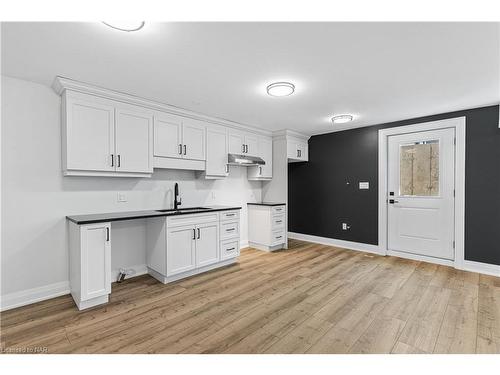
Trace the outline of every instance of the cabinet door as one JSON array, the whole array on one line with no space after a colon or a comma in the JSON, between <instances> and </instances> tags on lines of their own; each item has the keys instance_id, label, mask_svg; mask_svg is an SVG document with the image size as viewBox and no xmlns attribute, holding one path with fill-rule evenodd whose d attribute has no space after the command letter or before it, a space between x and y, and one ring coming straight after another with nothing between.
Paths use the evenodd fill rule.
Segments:
<instances>
[{"instance_id":1,"label":"cabinet door","mask_svg":"<svg viewBox=\"0 0 500 375\"><path fill-rule=\"evenodd\" d=\"M196 267L195 258L195 227L190 225L188 226L184 226L173 228L167 230L167 276L171 276L191 270Z\"/></svg>"},{"instance_id":2,"label":"cabinet door","mask_svg":"<svg viewBox=\"0 0 500 375\"><path fill-rule=\"evenodd\" d=\"M183 143L183 156L185 159L196 160L206 160L205 151L205 130L206 126L203 122L195 120L188 120L183 120L183 132L182 137Z\"/></svg>"},{"instance_id":3,"label":"cabinet door","mask_svg":"<svg viewBox=\"0 0 500 375\"><path fill-rule=\"evenodd\" d=\"M209 223L197 226L196 231L196 266L201 267L210 265L219 261L219 240L218 236L219 226L218 221L213 223Z\"/></svg>"},{"instance_id":4,"label":"cabinet door","mask_svg":"<svg viewBox=\"0 0 500 375\"><path fill-rule=\"evenodd\" d=\"M258 140L258 136L252 134L248 134L246 135L245 136L245 146L246 150L245 154L247 155L254 156L259 156Z\"/></svg>"},{"instance_id":5,"label":"cabinet door","mask_svg":"<svg viewBox=\"0 0 500 375\"><path fill-rule=\"evenodd\" d=\"M228 175L227 165L228 161L227 140L227 132L225 128L212 127L208 127L206 133L206 176L220 176L224 177Z\"/></svg>"},{"instance_id":6,"label":"cabinet door","mask_svg":"<svg viewBox=\"0 0 500 375\"><path fill-rule=\"evenodd\" d=\"M259 138L259 156L263 158L265 162L265 165L261 166L260 172L260 176L267 178L272 178L272 173L273 151L273 144L272 139L266 138Z\"/></svg>"},{"instance_id":7,"label":"cabinet door","mask_svg":"<svg viewBox=\"0 0 500 375\"><path fill-rule=\"evenodd\" d=\"M110 223L100 223L96 224L85 225L81 227L81 276L81 300L83 301L111 293L111 250Z\"/></svg>"},{"instance_id":8,"label":"cabinet door","mask_svg":"<svg viewBox=\"0 0 500 375\"><path fill-rule=\"evenodd\" d=\"M154 116L154 156L163 157L178 158L182 158L182 122L181 117L164 114Z\"/></svg>"},{"instance_id":9,"label":"cabinet door","mask_svg":"<svg viewBox=\"0 0 500 375\"><path fill-rule=\"evenodd\" d=\"M234 131L229 131L228 138L228 149L229 153L236 154L244 154L244 135L242 132Z\"/></svg>"},{"instance_id":10,"label":"cabinet door","mask_svg":"<svg viewBox=\"0 0 500 375\"><path fill-rule=\"evenodd\" d=\"M115 138L116 142L116 170L122 172L134 172L153 173L152 163L153 151L153 117L145 112L130 110L116 109L116 116Z\"/></svg>"},{"instance_id":11,"label":"cabinet door","mask_svg":"<svg viewBox=\"0 0 500 375\"><path fill-rule=\"evenodd\" d=\"M68 170L107 171L115 171L115 165L112 161L112 154L114 154L114 107L109 105L99 103L98 99L94 100L90 97L86 100L71 97L69 93L64 102L66 127L64 129L66 139L63 145L66 155L63 163Z\"/></svg>"}]
</instances>

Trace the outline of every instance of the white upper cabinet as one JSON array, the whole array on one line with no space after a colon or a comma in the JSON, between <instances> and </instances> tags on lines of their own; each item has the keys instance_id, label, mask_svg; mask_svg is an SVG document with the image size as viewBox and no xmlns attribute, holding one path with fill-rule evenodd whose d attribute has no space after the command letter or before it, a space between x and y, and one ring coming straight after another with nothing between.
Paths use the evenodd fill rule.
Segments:
<instances>
[{"instance_id":1,"label":"white upper cabinet","mask_svg":"<svg viewBox=\"0 0 500 375\"><path fill-rule=\"evenodd\" d=\"M205 152L205 130L206 126L204 122L165 113L157 113L155 116L154 133L154 156L158 157L184 159L204 161L206 159Z\"/></svg>"},{"instance_id":2,"label":"white upper cabinet","mask_svg":"<svg viewBox=\"0 0 500 375\"><path fill-rule=\"evenodd\" d=\"M262 158L265 162L265 165L259 166L248 167L248 180L268 180L272 178L273 145L272 138L268 137L258 137L258 156Z\"/></svg>"},{"instance_id":3,"label":"white upper cabinet","mask_svg":"<svg viewBox=\"0 0 500 375\"><path fill-rule=\"evenodd\" d=\"M308 161L308 142L300 139L290 138L287 139L287 156L290 162Z\"/></svg>"},{"instance_id":4,"label":"white upper cabinet","mask_svg":"<svg viewBox=\"0 0 500 375\"><path fill-rule=\"evenodd\" d=\"M63 122L62 132L63 170L65 175L149 177L153 170L152 162L153 140L152 116L147 111L143 111L138 107L117 103L109 100L94 96L70 91L66 91L63 96L62 107Z\"/></svg>"},{"instance_id":5,"label":"white upper cabinet","mask_svg":"<svg viewBox=\"0 0 500 375\"><path fill-rule=\"evenodd\" d=\"M154 119L154 156L176 158L182 158L182 117L168 114L155 114Z\"/></svg>"},{"instance_id":6,"label":"white upper cabinet","mask_svg":"<svg viewBox=\"0 0 500 375\"><path fill-rule=\"evenodd\" d=\"M197 120L189 119L184 119L183 122L182 132L183 144L183 157L187 159L194 160L206 160L205 151L205 135L206 127L205 123Z\"/></svg>"},{"instance_id":7,"label":"white upper cabinet","mask_svg":"<svg viewBox=\"0 0 500 375\"><path fill-rule=\"evenodd\" d=\"M117 109L115 118L116 162L116 170L122 172L146 172L153 173L152 160L153 138L153 118L151 114L145 113L139 110L127 110Z\"/></svg>"},{"instance_id":8,"label":"white upper cabinet","mask_svg":"<svg viewBox=\"0 0 500 375\"><path fill-rule=\"evenodd\" d=\"M246 150L245 154L247 155L254 156L259 156L258 136L254 134L246 133L245 136L245 142L244 142Z\"/></svg>"},{"instance_id":9,"label":"white upper cabinet","mask_svg":"<svg viewBox=\"0 0 500 375\"><path fill-rule=\"evenodd\" d=\"M233 130L229 130L229 142L229 153L235 154L239 154L253 156L258 156L258 136L254 134L241 131Z\"/></svg>"},{"instance_id":10,"label":"white upper cabinet","mask_svg":"<svg viewBox=\"0 0 500 375\"><path fill-rule=\"evenodd\" d=\"M211 126L206 128L206 164L205 177L214 179L219 178L223 178L227 176L229 171L228 168L228 143L227 128L216 126Z\"/></svg>"}]
</instances>

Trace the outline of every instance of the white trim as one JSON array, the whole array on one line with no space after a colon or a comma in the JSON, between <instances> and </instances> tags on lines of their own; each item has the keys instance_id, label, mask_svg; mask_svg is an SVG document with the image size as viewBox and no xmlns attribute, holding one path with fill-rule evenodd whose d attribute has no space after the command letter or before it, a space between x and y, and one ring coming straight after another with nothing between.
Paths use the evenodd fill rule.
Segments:
<instances>
[{"instance_id":1,"label":"white trim","mask_svg":"<svg viewBox=\"0 0 500 375\"><path fill-rule=\"evenodd\" d=\"M39 287L12 293L1 296L0 307L0 311L4 311L22 306L65 295L70 293L69 281L64 281Z\"/></svg>"},{"instance_id":2,"label":"white trim","mask_svg":"<svg viewBox=\"0 0 500 375\"><path fill-rule=\"evenodd\" d=\"M464 265L464 252L465 214L465 151L466 117L455 118L397 127L388 128L379 130L378 151L378 166L379 170L378 181L378 189L379 193L378 202L378 224L379 246L382 252L388 254L387 243L387 205L386 201L387 197L387 142L388 136L392 135L405 134L447 128L455 128L456 145L455 150L455 258L451 265L458 269L463 269ZM437 264L436 258L428 258L433 261Z\"/></svg>"},{"instance_id":3,"label":"white trim","mask_svg":"<svg viewBox=\"0 0 500 375\"><path fill-rule=\"evenodd\" d=\"M315 243L336 247L346 248L347 249L359 251L372 253L380 255L385 255L385 252L380 251L379 246L375 245L362 243L343 240L329 238L311 235L299 233L292 232L288 232L288 239L295 239Z\"/></svg>"},{"instance_id":4,"label":"white trim","mask_svg":"<svg viewBox=\"0 0 500 375\"><path fill-rule=\"evenodd\" d=\"M240 243L240 249L248 248L249 247L249 243L248 240L241 240Z\"/></svg>"},{"instance_id":5,"label":"white trim","mask_svg":"<svg viewBox=\"0 0 500 375\"><path fill-rule=\"evenodd\" d=\"M108 89L82 82L60 76L56 76L52 85L53 90L59 95L63 94L65 90L69 90L97 96L116 101L122 102L168 113L224 126L240 130L248 131L268 136L272 136L272 132L254 126L243 124L229 120L206 115L193 111L167 104L144 98L121 92Z\"/></svg>"},{"instance_id":6,"label":"white trim","mask_svg":"<svg viewBox=\"0 0 500 375\"><path fill-rule=\"evenodd\" d=\"M480 273L493 276L500 277L500 265L496 265L478 262L466 260L463 263L463 270L473 272Z\"/></svg>"},{"instance_id":7,"label":"white trim","mask_svg":"<svg viewBox=\"0 0 500 375\"><path fill-rule=\"evenodd\" d=\"M310 136L308 135L302 134L295 131L290 130L286 129L282 129L284 130L280 130L272 132L273 139L287 139L291 137L302 140L307 142L310 138Z\"/></svg>"},{"instance_id":8,"label":"white trim","mask_svg":"<svg viewBox=\"0 0 500 375\"><path fill-rule=\"evenodd\" d=\"M388 250L387 253L388 256L393 256L397 257L402 258L425 262L454 267L454 261L452 260L437 258L421 255L409 253L402 252L400 251Z\"/></svg>"}]
</instances>

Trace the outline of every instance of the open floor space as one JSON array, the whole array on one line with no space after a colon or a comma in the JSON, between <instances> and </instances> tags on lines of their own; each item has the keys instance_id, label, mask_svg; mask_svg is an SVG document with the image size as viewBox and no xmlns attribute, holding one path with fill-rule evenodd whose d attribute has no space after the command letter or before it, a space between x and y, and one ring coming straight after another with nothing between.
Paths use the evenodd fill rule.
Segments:
<instances>
[{"instance_id":1,"label":"open floor space","mask_svg":"<svg viewBox=\"0 0 500 375\"><path fill-rule=\"evenodd\" d=\"M500 278L457 270L450 267L387 256L385 257L290 239L289 249L271 253L263 252L250 248L243 250L237 264L165 285L145 274L113 285L109 304L79 312L69 295L2 312L2 348L15 352L16 348L38 348L49 353L500 353Z\"/></svg>"}]
</instances>

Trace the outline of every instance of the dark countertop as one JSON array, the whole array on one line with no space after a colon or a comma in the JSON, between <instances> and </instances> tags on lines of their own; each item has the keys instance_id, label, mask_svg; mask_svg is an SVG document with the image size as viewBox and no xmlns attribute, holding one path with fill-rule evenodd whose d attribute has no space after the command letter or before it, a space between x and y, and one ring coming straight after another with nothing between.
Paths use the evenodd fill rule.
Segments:
<instances>
[{"instance_id":1,"label":"dark countertop","mask_svg":"<svg viewBox=\"0 0 500 375\"><path fill-rule=\"evenodd\" d=\"M121 212L103 213L96 214L76 215L66 216L67 219L79 225L103 222L120 221L154 217L173 216L211 212L231 210L241 209L241 207L227 206L202 206L206 209L198 210L182 211L182 207L179 211L170 210L166 211L150 210ZM183 209L190 209L187 207Z\"/></svg>"},{"instance_id":2,"label":"dark countertop","mask_svg":"<svg viewBox=\"0 0 500 375\"><path fill-rule=\"evenodd\" d=\"M260 203L247 203L247 205L252 205L269 206L277 206L286 205L285 203L275 202L262 202Z\"/></svg>"}]
</instances>

